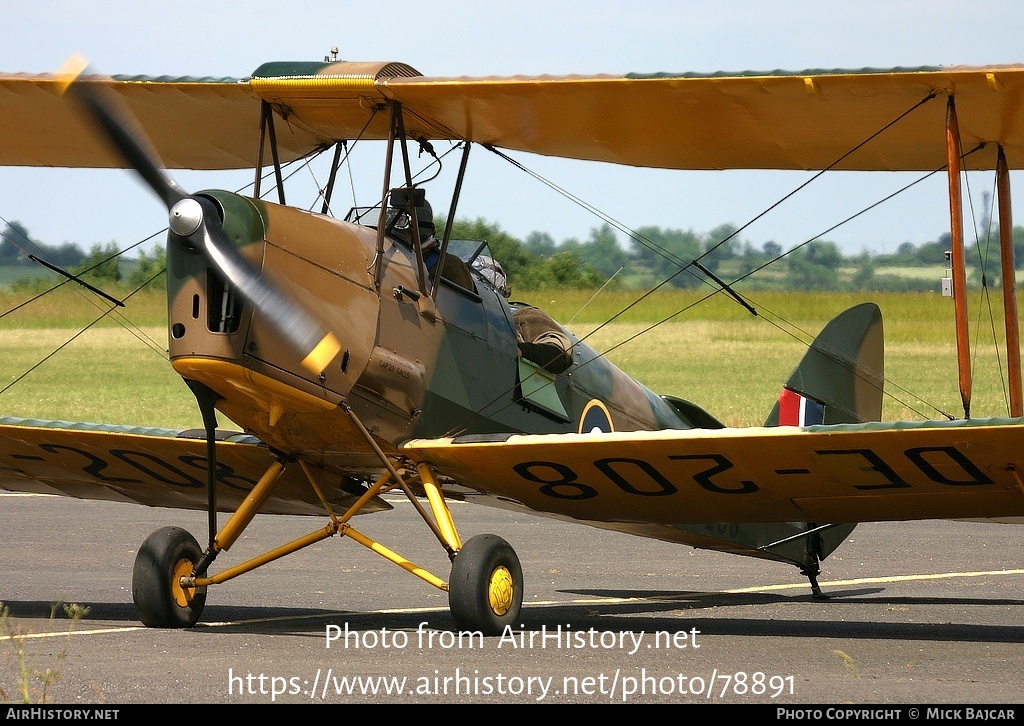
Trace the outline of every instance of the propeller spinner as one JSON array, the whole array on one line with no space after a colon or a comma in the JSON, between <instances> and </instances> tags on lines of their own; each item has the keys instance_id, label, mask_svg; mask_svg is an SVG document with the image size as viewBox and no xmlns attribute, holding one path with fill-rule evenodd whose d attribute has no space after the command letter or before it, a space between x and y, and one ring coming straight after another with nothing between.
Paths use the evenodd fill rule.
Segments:
<instances>
[{"instance_id":1,"label":"propeller spinner","mask_svg":"<svg viewBox=\"0 0 1024 726\"><path fill-rule=\"evenodd\" d=\"M169 212L169 227L185 244L202 252L209 262L239 294L251 304L303 357L302 366L314 374L320 374L341 349L336 337L324 328L315 317L261 276L238 251L223 232L220 216L213 202L203 197L189 195L167 173L144 133L129 111L110 94L104 94L102 86L79 80L88 65L80 58L71 58L60 71L64 92L84 109L111 145L163 201Z\"/></svg>"}]
</instances>

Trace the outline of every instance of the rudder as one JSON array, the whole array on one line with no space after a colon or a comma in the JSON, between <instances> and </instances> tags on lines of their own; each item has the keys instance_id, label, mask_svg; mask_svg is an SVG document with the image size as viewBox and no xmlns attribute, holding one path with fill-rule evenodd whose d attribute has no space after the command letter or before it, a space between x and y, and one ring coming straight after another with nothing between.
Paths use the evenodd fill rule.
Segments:
<instances>
[{"instance_id":1,"label":"rudder","mask_svg":"<svg viewBox=\"0 0 1024 726\"><path fill-rule=\"evenodd\" d=\"M786 382L782 393L765 422L765 426L857 423L881 420L884 355L883 327L880 309L873 303L863 303L841 313L826 324Z\"/></svg>"},{"instance_id":2,"label":"rudder","mask_svg":"<svg viewBox=\"0 0 1024 726\"><path fill-rule=\"evenodd\" d=\"M875 303L864 303L845 310L827 323L785 383L783 390L765 422L765 426L858 423L880 420L884 377L884 343L881 311ZM824 559L848 537L857 524L837 524L813 536L808 544L806 574L813 576L817 566L814 559ZM808 530L816 529L814 523L805 523Z\"/></svg>"}]
</instances>

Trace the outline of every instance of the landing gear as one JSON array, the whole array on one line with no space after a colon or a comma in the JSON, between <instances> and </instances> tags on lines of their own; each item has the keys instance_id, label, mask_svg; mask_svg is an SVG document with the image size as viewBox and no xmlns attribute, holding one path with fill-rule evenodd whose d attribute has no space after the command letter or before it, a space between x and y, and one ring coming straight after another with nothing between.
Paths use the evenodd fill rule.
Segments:
<instances>
[{"instance_id":1,"label":"landing gear","mask_svg":"<svg viewBox=\"0 0 1024 726\"><path fill-rule=\"evenodd\" d=\"M140 547L133 571L133 596L139 618L148 627L181 628L194 626L201 615L209 586L217 585L335 535L352 539L441 591L448 591L450 609L457 628L491 636L518 622L523 601L523 573L518 557L508 542L494 535L478 535L462 545L442 493L427 464L420 464L414 477L400 474L383 454L380 459L391 469L357 497L349 495L344 513L336 515L309 467L301 459L297 460L330 517L328 525L232 567L211 575L206 573L217 554L228 549L257 513L285 468L280 460L271 464L244 501L214 537L205 553L189 532L177 527L167 527L154 532ZM381 493L400 486L453 561L448 583L355 529L349 520ZM430 505L428 512L417 501L409 483L419 483Z\"/></svg>"},{"instance_id":2,"label":"landing gear","mask_svg":"<svg viewBox=\"0 0 1024 726\"><path fill-rule=\"evenodd\" d=\"M823 548L820 533L815 530L807 540L807 547L805 563L801 569L802 574L808 577L812 590L812 598L816 600L829 600L830 596L824 593L821 589L818 583L817 578L820 573L820 565L821 553Z\"/></svg>"},{"instance_id":3,"label":"landing gear","mask_svg":"<svg viewBox=\"0 0 1024 726\"><path fill-rule=\"evenodd\" d=\"M139 618L148 627L177 628L191 627L198 621L206 601L206 587L181 587L180 578L190 576L201 555L200 546L190 533L178 527L165 527L151 534L140 548L134 564L132 588L133 598Z\"/></svg>"},{"instance_id":4,"label":"landing gear","mask_svg":"<svg viewBox=\"0 0 1024 726\"><path fill-rule=\"evenodd\" d=\"M454 559L449 582L449 602L451 613L459 629L479 631L486 635L497 635L518 619L523 599L523 574L517 555L511 546L501 538L490 534L475 536L465 543Z\"/></svg>"},{"instance_id":5,"label":"landing gear","mask_svg":"<svg viewBox=\"0 0 1024 726\"><path fill-rule=\"evenodd\" d=\"M815 562L815 568L802 568L801 573L808 577L812 590L812 598L816 600L829 600L830 596L824 593L821 589L817 581L817 575L820 574L820 570Z\"/></svg>"}]
</instances>

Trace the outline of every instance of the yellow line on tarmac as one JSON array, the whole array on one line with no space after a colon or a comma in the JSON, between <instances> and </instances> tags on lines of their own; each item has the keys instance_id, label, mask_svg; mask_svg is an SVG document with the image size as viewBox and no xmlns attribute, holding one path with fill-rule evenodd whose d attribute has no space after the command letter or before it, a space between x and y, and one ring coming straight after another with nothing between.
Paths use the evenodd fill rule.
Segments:
<instances>
[{"instance_id":1,"label":"yellow line on tarmac","mask_svg":"<svg viewBox=\"0 0 1024 726\"><path fill-rule=\"evenodd\" d=\"M286 615L236 620L198 623L195 628L212 629L249 624L334 618L348 616L383 615L387 614L444 613L449 609L445 607L423 607L419 608L393 608L368 611L337 611L333 613L316 613L305 615ZM904 575L829 581L820 582L820 586L844 586L864 584L963 578L1024 575L1024 569ZM547 600L524 603L524 607L579 605L653 601L662 601L678 597L678 595L656 595L658 596L581 598L566 600ZM99 628L66 632L29 633L13 636L0 636L0 642L17 638L34 639L91 635L100 635L150 630L144 626ZM727 594L762 592L807 588L807 583L782 584L731 589L721 592ZM715 593L700 593L712 597Z\"/></svg>"},{"instance_id":2,"label":"yellow line on tarmac","mask_svg":"<svg viewBox=\"0 0 1024 726\"><path fill-rule=\"evenodd\" d=\"M76 636L83 635L96 635L147 630L146 626L138 625L139 626L105 628L86 630L61 631L40 633L27 633L21 634L0 636L0 641L10 640L35 639Z\"/></svg>"},{"instance_id":3,"label":"yellow line on tarmac","mask_svg":"<svg viewBox=\"0 0 1024 726\"><path fill-rule=\"evenodd\" d=\"M448 607L425 607L421 608L405 608L385 609L370 611L337 611L333 613L321 613L302 615L273 616L232 621L202 622L196 624L195 628L206 628L227 627L245 624L319 619L334 618L341 616L361 616L379 614L404 614L427 613L439 613L448 611Z\"/></svg>"},{"instance_id":4,"label":"yellow line on tarmac","mask_svg":"<svg viewBox=\"0 0 1024 726\"><path fill-rule=\"evenodd\" d=\"M195 629L212 629L251 624L336 618L347 616L362 616L380 614L442 613L448 611L447 607L400 608L371 611L338 611L331 613L316 613L305 615L284 615L226 621L200 622L195 625ZM0 636L0 641L19 639L38 639L60 637L69 637L85 635L98 635L151 630L145 626L125 626L84 630L62 631L39 633L28 633L10 636Z\"/></svg>"},{"instance_id":5,"label":"yellow line on tarmac","mask_svg":"<svg viewBox=\"0 0 1024 726\"><path fill-rule=\"evenodd\" d=\"M870 578L861 578L823 582L818 582L822 586L846 586L860 584L946 579L993 576L1020 575L1024 574L1024 569L1007 570L940 573L934 574L900 575ZM807 583L791 583L791 584L732 589L724 591L731 594L740 593L772 591L807 587Z\"/></svg>"}]
</instances>

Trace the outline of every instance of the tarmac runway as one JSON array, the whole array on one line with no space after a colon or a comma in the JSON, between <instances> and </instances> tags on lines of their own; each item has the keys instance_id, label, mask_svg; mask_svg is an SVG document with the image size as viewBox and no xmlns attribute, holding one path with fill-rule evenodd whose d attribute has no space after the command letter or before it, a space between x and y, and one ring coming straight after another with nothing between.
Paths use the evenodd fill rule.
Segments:
<instances>
[{"instance_id":1,"label":"tarmac runway","mask_svg":"<svg viewBox=\"0 0 1024 726\"><path fill-rule=\"evenodd\" d=\"M142 628L131 600L131 575L136 550L151 531L166 525L184 526L205 541L205 514L48 497L0 494L0 599L10 608L0 646L0 700L17 700L22 662L60 672L44 695L59 704L396 702L405 703L733 703L791 706L802 704L1020 704L1024 679L1024 556L1020 526L940 521L862 525L823 565L821 583L831 600L813 601L806 579L790 566L696 550L577 525L468 505L452 506L463 539L490 531L513 544L523 564L526 592L520 626L503 635L480 640L454 630L444 594L349 540L330 539L210 590L201 623L188 631ZM357 518L355 527L447 580L448 560L406 502L392 512ZM321 519L259 516L237 544L216 563L214 572L323 526ZM54 601L89 606L88 616L74 623L51 614ZM42 697L40 679L33 679L34 699Z\"/></svg>"}]
</instances>

